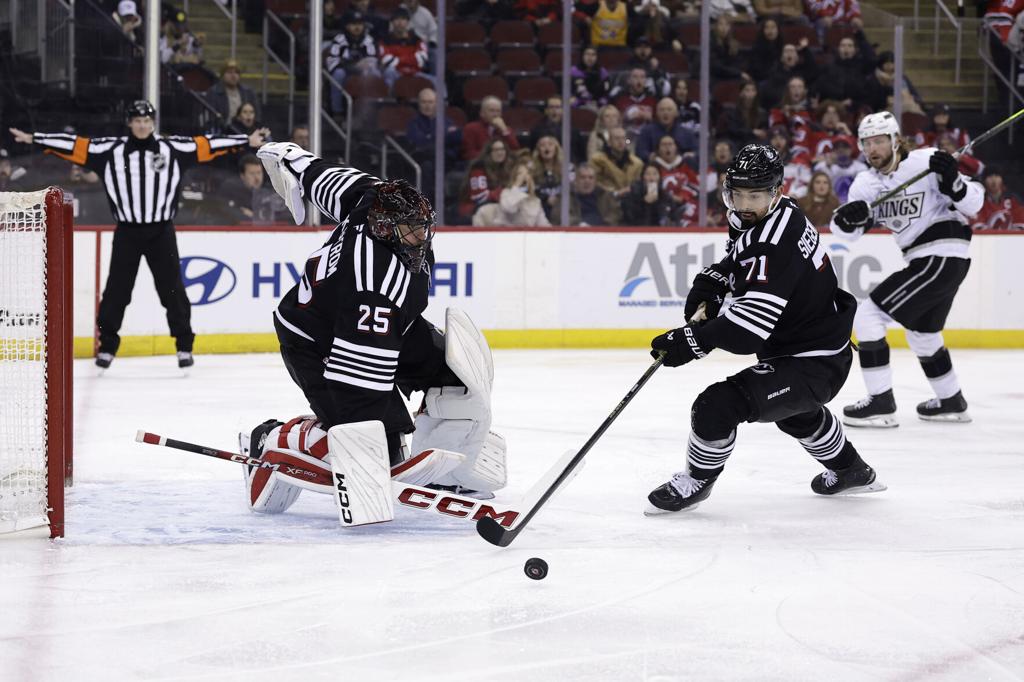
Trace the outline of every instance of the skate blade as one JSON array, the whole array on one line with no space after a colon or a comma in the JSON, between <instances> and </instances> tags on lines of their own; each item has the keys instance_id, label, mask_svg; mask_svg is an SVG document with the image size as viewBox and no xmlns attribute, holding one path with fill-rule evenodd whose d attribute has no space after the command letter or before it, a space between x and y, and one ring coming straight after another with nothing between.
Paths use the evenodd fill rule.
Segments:
<instances>
[{"instance_id":1,"label":"skate blade","mask_svg":"<svg viewBox=\"0 0 1024 682\"><path fill-rule=\"evenodd\" d=\"M954 413L950 413L938 415L924 415L918 414L918 417L922 420L936 422L963 423L970 423L972 419L969 414L966 412Z\"/></svg>"},{"instance_id":2,"label":"skate blade","mask_svg":"<svg viewBox=\"0 0 1024 682\"><path fill-rule=\"evenodd\" d=\"M848 416L844 414L842 421L844 425L857 428L894 428L900 425L894 414L892 415L882 415L866 418L857 418Z\"/></svg>"},{"instance_id":3,"label":"skate blade","mask_svg":"<svg viewBox=\"0 0 1024 682\"><path fill-rule=\"evenodd\" d=\"M862 494L885 491L887 490L887 486L877 481L871 483L863 486L852 487L829 496L833 497Z\"/></svg>"},{"instance_id":4,"label":"skate blade","mask_svg":"<svg viewBox=\"0 0 1024 682\"><path fill-rule=\"evenodd\" d=\"M643 511L644 517L654 517L670 515L679 515L697 509L701 503L699 502L695 504L677 511L672 511L661 509L649 503L646 506Z\"/></svg>"}]
</instances>

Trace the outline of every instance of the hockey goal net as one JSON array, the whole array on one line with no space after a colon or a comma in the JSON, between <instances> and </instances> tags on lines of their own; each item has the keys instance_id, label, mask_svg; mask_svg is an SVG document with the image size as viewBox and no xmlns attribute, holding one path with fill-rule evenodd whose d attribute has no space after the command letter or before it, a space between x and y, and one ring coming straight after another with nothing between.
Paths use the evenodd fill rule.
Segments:
<instances>
[{"instance_id":1,"label":"hockey goal net","mask_svg":"<svg viewBox=\"0 0 1024 682\"><path fill-rule=\"evenodd\" d=\"M72 208L60 189L52 188L35 192L0 193L0 534L49 524L51 538L64 535L64 487L71 477L72 258Z\"/></svg>"}]
</instances>

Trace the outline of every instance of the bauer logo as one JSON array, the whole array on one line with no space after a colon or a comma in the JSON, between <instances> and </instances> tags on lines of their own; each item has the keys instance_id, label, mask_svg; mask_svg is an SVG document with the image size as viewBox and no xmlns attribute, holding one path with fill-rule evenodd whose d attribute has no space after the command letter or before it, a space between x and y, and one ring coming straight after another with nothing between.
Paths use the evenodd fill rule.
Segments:
<instances>
[{"instance_id":1,"label":"bauer logo","mask_svg":"<svg viewBox=\"0 0 1024 682\"><path fill-rule=\"evenodd\" d=\"M671 249L659 246L653 242L641 242L636 246L625 275L624 282L618 294L620 307L683 307L693 279L702 268L715 262L715 244L696 246L686 243L680 244Z\"/></svg>"},{"instance_id":2,"label":"bauer logo","mask_svg":"<svg viewBox=\"0 0 1024 682\"><path fill-rule=\"evenodd\" d=\"M236 288L237 278L232 268L222 261L212 258L201 256L190 256L181 259L181 273L186 292L192 305L204 305L214 303L227 297Z\"/></svg>"}]
</instances>

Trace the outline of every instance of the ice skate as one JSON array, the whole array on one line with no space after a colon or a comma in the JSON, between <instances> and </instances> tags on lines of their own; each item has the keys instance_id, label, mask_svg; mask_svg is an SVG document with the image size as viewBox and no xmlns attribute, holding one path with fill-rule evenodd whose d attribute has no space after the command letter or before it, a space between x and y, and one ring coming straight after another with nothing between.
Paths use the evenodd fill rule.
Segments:
<instances>
[{"instance_id":1,"label":"ice skate","mask_svg":"<svg viewBox=\"0 0 1024 682\"><path fill-rule=\"evenodd\" d=\"M99 368L99 374L102 375L110 367L115 356L111 353L104 352L100 352L96 354L95 363L96 367Z\"/></svg>"},{"instance_id":2,"label":"ice skate","mask_svg":"<svg viewBox=\"0 0 1024 682\"><path fill-rule=\"evenodd\" d=\"M888 488L884 485L877 481L875 470L862 462L843 469L833 470L829 469L814 478L811 483L812 491L820 495L848 495L883 491Z\"/></svg>"},{"instance_id":3,"label":"ice skate","mask_svg":"<svg viewBox=\"0 0 1024 682\"><path fill-rule=\"evenodd\" d=\"M250 432L239 432L238 437L240 454L244 457L254 457L258 459L262 456L264 443L270 431L284 423L274 419L270 419L257 426ZM253 466L247 466L242 470L247 473L252 470Z\"/></svg>"},{"instance_id":4,"label":"ice skate","mask_svg":"<svg viewBox=\"0 0 1024 682\"><path fill-rule=\"evenodd\" d=\"M896 403L891 389L879 394L869 396L853 404L843 407L843 424L848 426L857 427L889 428L899 426L896 417Z\"/></svg>"},{"instance_id":5,"label":"ice skate","mask_svg":"<svg viewBox=\"0 0 1024 682\"><path fill-rule=\"evenodd\" d=\"M669 513L696 509L700 502L706 499L710 494L717 476L707 479L695 479L686 472L681 472L674 475L671 480L650 493L648 497L649 505L643 513L647 516L654 516Z\"/></svg>"},{"instance_id":6,"label":"ice skate","mask_svg":"<svg viewBox=\"0 0 1024 682\"><path fill-rule=\"evenodd\" d=\"M178 366L187 376L189 370L194 364L193 353L186 351L177 351L176 355Z\"/></svg>"},{"instance_id":7,"label":"ice skate","mask_svg":"<svg viewBox=\"0 0 1024 682\"><path fill-rule=\"evenodd\" d=\"M917 412L920 419L928 421L953 422L967 423L973 421L967 412L967 402L959 391L954 395L946 399L933 398L917 405Z\"/></svg>"}]
</instances>

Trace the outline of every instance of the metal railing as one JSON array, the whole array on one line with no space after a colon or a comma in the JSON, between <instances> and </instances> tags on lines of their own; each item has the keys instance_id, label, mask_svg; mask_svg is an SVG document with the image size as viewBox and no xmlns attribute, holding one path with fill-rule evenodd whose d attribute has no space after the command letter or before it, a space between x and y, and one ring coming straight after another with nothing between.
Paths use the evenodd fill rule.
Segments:
<instances>
[{"instance_id":1,"label":"metal railing","mask_svg":"<svg viewBox=\"0 0 1024 682\"><path fill-rule=\"evenodd\" d=\"M991 25L981 24L978 31L978 54L983 64L1007 89L1008 112L1012 115L1016 110L1015 99L1024 106L1024 94L1016 87L1015 82L1020 56L1010 50L1010 60L1008 73L1004 74L995 63L992 57L989 39L993 36L999 41L999 36ZM983 80L982 113L988 113L989 95L988 97L989 80L986 76ZM1010 126L1007 131L1009 144L1013 145L1014 126Z\"/></svg>"},{"instance_id":2,"label":"metal railing","mask_svg":"<svg viewBox=\"0 0 1024 682\"><path fill-rule=\"evenodd\" d=\"M273 11L266 11L264 15L263 28L263 46L262 103L267 104L267 92L269 61L271 59L286 72L289 81L288 94L288 131L294 130L295 85L296 79L295 70L296 48L296 40L295 35L281 19ZM289 51L287 64L271 47L270 32L272 26L283 32L288 40Z\"/></svg>"},{"instance_id":3,"label":"metal railing","mask_svg":"<svg viewBox=\"0 0 1024 682\"><path fill-rule=\"evenodd\" d=\"M319 70L321 76L326 78L331 85L340 89L342 95L345 100L345 127L344 132L325 108L321 108L321 117L327 120L332 128L338 132L344 140L345 146L345 159L346 163L351 163L351 137L354 102L350 94L346 91L341 83L321 65Z\"/></svg>"},{"instance_id":4,"label":"metal railing","mask_svg":"<svg viewBox=\"0 0 1024 682\"><path fill-rule=\"evenodd\" d=\"M942 0L933 0L935 6L933 30L934 34L933 51L933 56L939 56L940 32L940 14L944 14L947 20L956 32L956 46L954 76L954 83L960 84L961 67L962 37L963 25L959 18L952 13ZM914 32L920 31L920 0L914 0Z\"/></svg>"},{"instance_id":5,"label":"metal railing","mask_svg":"<svg viewBox=\"0 0 1024 682\"><path fill-rule=\"evenodd\" d=\"M388 179L388 145L396 150L403 159L413 168L415 177L415 187L417 191L421 191L422 181L422 170L420 165L398 143L391 135L385 135L381 143L381 179Z\"/></svg>"},{"instance_id":6,"label":"metal railing","mask_svg":"<svg viewBox=\"0 0 1024 682\"><path fill-rule=\"evenodd\" d=\"M223 4L217 0L211 0L214 5L231 21L231 49L230 54L232 59L236 59L237 35L237 19L238 15L237 8L237 0L231 0L230 6L230 10L226 7L226 3ZM183 0L183 9L186 15L190 15L190 5L189 0Z\"/></svg>"},{"instance_id":7,"label":"metal railing","mask_svg":"<svg viewBox=\"0 0 1024 682\"><path fill-rule=\"evenodd\" d=\"M11 46L14 54L33 54L38 56L40 68L39 76L42 83L67 82L70 94L74 96L76 87L74 62L75 46L74 0L12 0L5 8L8 15L11 37Z\"/></svg>"}]
</instances>

